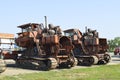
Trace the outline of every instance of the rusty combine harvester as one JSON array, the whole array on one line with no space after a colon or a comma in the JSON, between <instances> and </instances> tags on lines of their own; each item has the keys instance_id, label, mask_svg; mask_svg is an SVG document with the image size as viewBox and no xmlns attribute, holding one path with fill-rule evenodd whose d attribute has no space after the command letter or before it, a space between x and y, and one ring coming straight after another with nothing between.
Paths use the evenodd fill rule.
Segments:
<instances>
[{"instance_id":1,"label":"rusty combine harvester","mask_svg":"<svg viewBox=\"0 0 120 80\"><path fill-rule=\"evenodd\" d=\"M76 65L77 65L77 60L72 53L73 47L72 43L69 37L64 36L61 34L61 30L59 26L54 26L51 24L49 24L49 28L43 26L43 24L29 23L27 24L26 24L18 26L19 29L20 27L22 31L19 34L18 32L18 37L15 41L18 46L23 48L22 51L19 51L18 54L19 55L16 60L16 63L20 65L28 64L29 63L34 62L38 64L38 68L45 70L54 69L54 68L62 66L67 67L72 67Z\"/></svg>"},{"instance_id":2,"label":"rusty combine harvester","mask_svg":"<svg viewBox=\"0 0 120 80\"><path fill-rule=\"evenodd\" d=\"M78 60L78 64L81 65L87 65L89 66L95 64L105 64L109 62L110 60L111 59L109 54L107 54L107 51L108 47L106 38L99 38L98 33L96 30L87 29L86 27L86 31L83 35L82 32L81 33L79 29L69 29L64 31L65 35L71 37L73 45L74 45L74 49L73 51L74 55Z\"/></svg>"}]
</instances>

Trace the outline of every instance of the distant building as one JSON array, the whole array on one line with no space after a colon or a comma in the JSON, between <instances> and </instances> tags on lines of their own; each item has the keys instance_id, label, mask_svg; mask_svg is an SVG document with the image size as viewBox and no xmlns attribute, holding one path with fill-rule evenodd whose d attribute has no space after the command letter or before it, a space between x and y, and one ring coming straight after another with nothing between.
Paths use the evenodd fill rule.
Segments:
<instances>
[{"instance_id":1,"label":"distant building","mask_svg":"<svg viewBox=\"0 0 120 80\"><path fill-rule=\"evenodd\" d=\"M15 41L14 40L14 34L4 33L0 33L0 48L5 49L9 49L14 48Z\"/></svg>"}]
</instances>

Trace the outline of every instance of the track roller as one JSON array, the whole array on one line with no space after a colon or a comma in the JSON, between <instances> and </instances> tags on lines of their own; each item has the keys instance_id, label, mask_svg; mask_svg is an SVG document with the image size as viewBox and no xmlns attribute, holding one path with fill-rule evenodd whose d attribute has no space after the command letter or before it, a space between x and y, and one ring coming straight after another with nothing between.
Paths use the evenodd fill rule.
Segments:
<instances>
[{"instance_id":1,"label":"track roller","mask_svg":"<svg viewBox=\"0 0 120 80\"><path fill-rule=\"evenodd\" d=\"M98 62L98 58L96 56L92 56L93 60L93 64L97 64Z\"/></svg>"},{"instance_id":2,"label":"track roller","mask_svg":"<svg viewBox=\"0 0 120 80\"><path fill-rule=\"evenodd\" d=\"M74 58L74 63L73 61L72 67L76 66L78 63L78 62L77 58Z\"/></svg>"},{"instance_id":3,"label":"track roller","mask_svg":"<svg viewBox=\"0 0 120 80\"><path fill-rule=\"evenodd\" d=\"M111 58L112 57L108 54L104 54L103 58L104 57L103 59L98 61L99 66L101 64L106 64L110 62Z\"/></svg>"},{"instance_id":4,"label":"track roller","mask_svg":"<svg viewBox=\"0 0 120 80\"><path fill-rule=\"evenodd\" d=\"M55 69L58 65L57 60L54 58L48 58L47 65L50 69Z\"/></svg>"},{"instance_id":5,"label":"track roller","mask_svg":"<svg viewBox=\"0 0 120 80\"><path fill-rule=\"evenodd\" d=\"M105 62L108 63L110 62L111 58L112 57L108 54L105 54L104 57Z\"/></svg>"}]
</instances>

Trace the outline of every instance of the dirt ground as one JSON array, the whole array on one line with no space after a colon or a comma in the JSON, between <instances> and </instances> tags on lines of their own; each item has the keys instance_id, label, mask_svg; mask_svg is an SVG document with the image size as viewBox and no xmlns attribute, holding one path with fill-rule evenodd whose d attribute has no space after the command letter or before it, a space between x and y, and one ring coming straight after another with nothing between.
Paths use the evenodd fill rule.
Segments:
<instances>
[{"instance_id":1,"label":"dirt ground","mask_svg":"<svg viewBox=\"0 0 120 80\"><path fill-rule=\"evenodd\" d=\"M37 70L33 69L35 70L31 69L26 69L19 67L17 67L14 60L5 60L6 64L7 62L7 67L6 71L0 74L1 75L6 76L10 76L22 74L29 73L37 73L42 71L35 69ZM119 55L115 56L111 55L112 57L111 61L109 61L111 62L106 65L113 65L120 64L120 56ZM76 66L71 69L82 68L88 68L84 66ZM94 66L90 66L93 67L99 67L99 65L92 65ZM54 69L57 70L59 69ZM54 70L53 69L53 71L54 71Z\"/></svg>"}]
</instances>

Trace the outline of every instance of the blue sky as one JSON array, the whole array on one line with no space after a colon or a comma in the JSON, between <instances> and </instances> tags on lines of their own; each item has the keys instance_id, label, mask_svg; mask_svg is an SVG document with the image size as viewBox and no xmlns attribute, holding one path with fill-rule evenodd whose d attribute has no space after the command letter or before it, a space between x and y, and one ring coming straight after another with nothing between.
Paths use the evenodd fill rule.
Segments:
<instances>
[{"instance_id":1,"label":"blue sky","mask_svg":"<svg viewBox=\"0 0 120 80\"><path fill-rule=\"evenodd\" d=\"M84 32L85 30L85 26L86 26L92 29L97 29L100 35L100 37L105 37L109 39L114 39L112 38L120 36L120 0L0 0L0 32L3 33L11 33L15 34L19 32L21 30L16 27L19 25L32 22L39 23L43 23L44 21L44 16L47 16L48 20L48 23L54 23L52 24L61 26L62 30L68 29L71 28L77 28L81 30L81 32Z\"/></svg>"}]
</instances>

